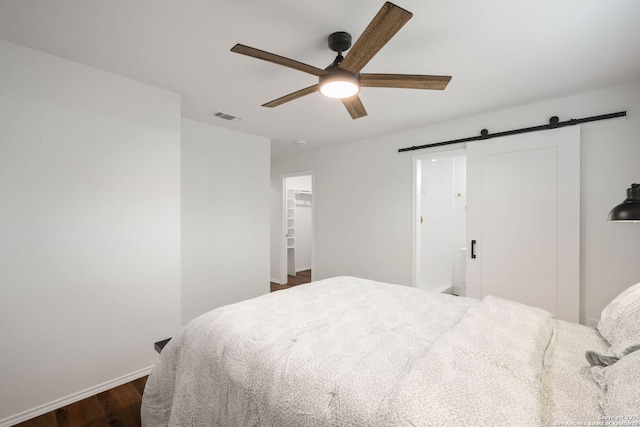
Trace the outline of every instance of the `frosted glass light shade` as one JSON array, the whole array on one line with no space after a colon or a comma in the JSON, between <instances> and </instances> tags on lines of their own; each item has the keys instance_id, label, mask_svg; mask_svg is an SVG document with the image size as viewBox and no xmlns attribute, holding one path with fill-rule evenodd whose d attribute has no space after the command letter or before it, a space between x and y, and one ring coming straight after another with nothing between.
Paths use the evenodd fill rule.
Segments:
<instances>
[{"instance_id":1,"label":"frosted glass light shade","mask_svg":"<svg viewBox=\"0 0 640 427\"><path fill-rule=\"evenodd\" d=\"M350 81L335 80L327 82L320 87L320 92L325 96L332 98L345 98L350 97L358 93L360 89L358 85Z\"/></svg>"},{"instance_id":2,"label":"frosted glass light shade","mask_svg":"<svg viewBox=\"0 0 640 427\"><path fill-rule=\"evenodd\" d=\"M356 95L360 89L360 80L358 76L341 69L337 65L333 65L325 69L330 72L319 77L319 91L325 96L332 98L347 98Z\"/></svg>"}]
</instances>

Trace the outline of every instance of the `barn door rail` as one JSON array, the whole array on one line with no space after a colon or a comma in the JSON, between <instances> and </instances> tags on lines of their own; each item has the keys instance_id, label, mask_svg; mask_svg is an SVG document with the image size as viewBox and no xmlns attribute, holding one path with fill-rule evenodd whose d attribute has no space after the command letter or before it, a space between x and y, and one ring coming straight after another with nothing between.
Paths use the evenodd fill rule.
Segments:
<instances>
[{"instance_id":1,"label":"barn door rail","mask_svg":"<svg viewBox=\"0 0 640 427\"><path fill-rule=\"evenodd\" d=\"M471 137L441 142L403 148L397 150L400 152L413 151L428 148L455 144L459 143L483 140L494 138L537 131L548 130L590 122L611 119L626 116L626 111L588 117L579 119L571 119L566 121L560 122L557 116L550 117L548 124L512 130L494 133L490 134L487 129L482 129L480 135Z\"/></svg>"}]
</instances>

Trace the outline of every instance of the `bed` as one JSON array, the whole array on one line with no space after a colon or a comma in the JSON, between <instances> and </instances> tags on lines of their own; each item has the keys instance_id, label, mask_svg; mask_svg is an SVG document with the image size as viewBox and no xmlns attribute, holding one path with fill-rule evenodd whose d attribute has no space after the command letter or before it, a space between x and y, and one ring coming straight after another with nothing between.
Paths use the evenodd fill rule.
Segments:
<instances>
[{"instance_id":1,"label":"bed","mask_svg":"<svg viewBox=\"0 0 640 427\"><path fill-rule=\"evenodd\" d=\"M193 320L166 345L146 384L141 411L143 427L176 426L491 426L535 426L604 424L619 416L640 426L640 351L634 352L633 346L640 343L640 284L628 289L605 309L598 330L558 320L544 310L490 296L477 300L351 277L336 277L288 289L213 310Z\"/></svg>"}]
</instances>

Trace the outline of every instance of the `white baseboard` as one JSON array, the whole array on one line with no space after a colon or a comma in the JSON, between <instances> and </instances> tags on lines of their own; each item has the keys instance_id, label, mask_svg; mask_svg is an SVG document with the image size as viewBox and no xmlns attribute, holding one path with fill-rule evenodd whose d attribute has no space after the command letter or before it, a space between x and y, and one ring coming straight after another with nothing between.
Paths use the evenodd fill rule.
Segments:
<instances>
[{"instance_id":1,"label":"white baseboard","mask_svg":"<svg viewBox=\"0 0 640 427\"><path fill-rule=\"evenodd\" d=\"M282 280L278 279L271 278L270 281L271 282L282 285L281 281Z\"/></svg>"},{"instance_id":2,"label":"white baseboard","mask_svg":"<svg viewBox=\"0 0 640 427\"><path fill-rule=\"evenodd\" d=\"M15 425L71 404L100 393L137 379L149 374L152 368L152 366L126 375L89 388L62 398L54 401L0 420L0 427L10 427Z\"/></svg>"}]
</instances>

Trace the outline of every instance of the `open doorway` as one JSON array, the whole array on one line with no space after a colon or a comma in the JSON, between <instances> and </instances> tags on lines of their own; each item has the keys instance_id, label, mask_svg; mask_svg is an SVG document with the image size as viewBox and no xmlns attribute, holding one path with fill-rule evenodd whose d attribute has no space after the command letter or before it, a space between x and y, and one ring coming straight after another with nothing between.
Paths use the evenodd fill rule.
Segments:
<instances>
[{"instance_id":1,"label":"open doorway","mask_svg":"<svg viewBox=\"0 0 640 427\"><path fill-rule=\"evenodd\" d=\"M283 249L281 269L281 283L292 285L307 283L312 280L314 260L314 229L313 225L314 211L313 180L313 172L303 172L299 173L283 175Z\"/></svg>"},{"instance_id":2,"label":"open doorway","mask_svg":"<svg viewBox=\"0 0 640 427\"><path fill-rule=\"evenodd\" d=\"M450 150L415 156L414 157L414 286L425 290L465 295L466 273L466 155L464 150Z\"/></svg>"}]
</instances>

